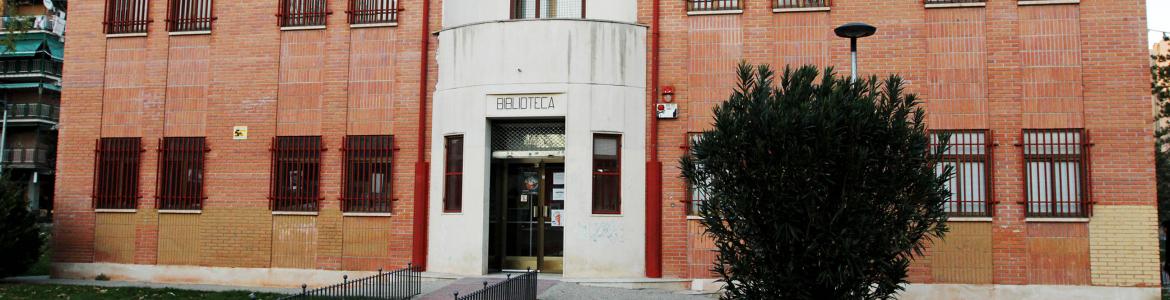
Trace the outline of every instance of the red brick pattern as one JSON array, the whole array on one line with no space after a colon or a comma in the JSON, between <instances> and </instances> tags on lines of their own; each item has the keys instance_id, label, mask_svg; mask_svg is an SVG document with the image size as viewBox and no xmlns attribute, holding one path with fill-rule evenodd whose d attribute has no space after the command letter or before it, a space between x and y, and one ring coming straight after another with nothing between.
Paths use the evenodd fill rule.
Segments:
<instances>
[{"instance_id":1,"label":"red brick pattern","mask_svg":"<svg viewBox=\"0 0 1170 300\"><path fill-rule=\"evenodd\" d=\"M172 137L201 137L206 136L206 122L208 115L208 104L207 97L209 90L211 77L210 68L210 40L208 36L176 36L170 40L167 68L167 79L165 129L165 136Z\"/></svg>"},{"instance_id":2,"label":"red brick pattern","mask_svg":"<svg viewBox=\"0 0 1170 300\"><path fill-rule=\"evenodd\" d=\"M927 48L929 61L925 94L931 95L925 100L930 125L935 129L958 129L987 128L987 82L986 61L985 10L981 8L926 10Z\"/></svg>"}]
</instances>

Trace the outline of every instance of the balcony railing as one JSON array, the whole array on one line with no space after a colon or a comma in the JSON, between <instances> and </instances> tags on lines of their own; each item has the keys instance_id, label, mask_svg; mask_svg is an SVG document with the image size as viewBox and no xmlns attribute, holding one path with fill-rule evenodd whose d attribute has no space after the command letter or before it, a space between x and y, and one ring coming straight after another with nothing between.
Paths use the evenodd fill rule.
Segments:
<instances>
[{"instance_id":1,"label":"balcony railing","mask_svg":"<svg viewBox=\"0 0 1170 300\"><path fill-rule=\"evenodd\" d=\"M2 17L0 20L4 29L16 29L41 30L54 33L58 35L64 35L66 20L54 15L30 15L28 16L20 16Z\"/></svg>"},{"instance_id":2,"label":"balcony railing","mask_svg":"<svg viewBox=\"0 0 1170 300\"><path fill-rule=\"evenodd\" d=\"M55 159L55 151L48 148L15 148L11 149L4 149L0 155L3 155L2 167L25 168L52 167Z\"/></svg>"},{"instance_id":3,"label":"balcony railing","mask_svg":"<svg viewBox=\"0 0 1170 300\"><path fill-rule=\"evenodd\" d=\"M831 7L831 0L775 0L774 7L776 9L790 9L813 8Z\"/></svg>"},{"instance_id":4,"label":"balcony railing","mask_svg":"<svg viewBox=\"0 0 1170 300\"><path fill-rule=\"evenodd\" d=\"M743 0L687 0L687 12L709 12L718 11L739 10L743 9Z\"/></svg>"},{"instance_id":5,"label":"balcony railing","mask_svg":"<svg viewBox=\"0 0 1170 300\"><path fill-rule=\"evenodd\" d=\"M42 120L56 122L59 120L60 108L59 106L39 103L23 103L19 104L13 104L9 105L8 114L10 120L19 120L23 119L38 120Z\"/></svg>"},{"instance_id":6,"label":"balcony railing","mask_svg":"<svg viewBox=\"0 0 1170 300\"><path fill-rule=\"evenodd\" d=\"M60 77L62 73L62 62L48 59L21 59L19 60L0 60L0 76L5 77L33 76L50 75L48 76Z\"/></svg>"}]
</instances>

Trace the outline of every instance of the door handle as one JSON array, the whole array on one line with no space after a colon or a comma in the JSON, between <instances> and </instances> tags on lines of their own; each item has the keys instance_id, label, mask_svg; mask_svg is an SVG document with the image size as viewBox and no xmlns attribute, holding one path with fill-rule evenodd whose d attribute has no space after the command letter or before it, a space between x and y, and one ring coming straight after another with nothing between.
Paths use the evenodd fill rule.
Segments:
<instances>
[{"instance_id":1,"label":"door handle","mask_svg":"<svg viewBox=\"0 0 1170 300\"><path fill-rule=\"evenodd\" d=\"M532 208L532 216L533 218L537 218L539 216L537 212L537 206L533 205Z\"/></svg>"}]
</instances>

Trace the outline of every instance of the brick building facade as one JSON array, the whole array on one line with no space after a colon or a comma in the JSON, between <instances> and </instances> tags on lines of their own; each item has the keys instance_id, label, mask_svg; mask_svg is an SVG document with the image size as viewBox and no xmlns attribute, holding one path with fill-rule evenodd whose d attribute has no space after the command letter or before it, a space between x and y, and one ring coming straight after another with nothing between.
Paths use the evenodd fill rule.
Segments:
<instances>
[{"instance_id":1,"label":"brick building facade","mask_svg":"<svg viewBox=\"0 0 1170 300\"><path fill-rule=\"evenodd\" d=\"M877 34L860 41L862 74L900 73L925 102L932 130L978 130L983 160L974 182L984 191L967 195L985 207L951 221L952 232L912 266L912 282L970 284L1004 291L1020 285L1082 286L1095 295L1156 295L1159 279L1147 49L1144 45L1144 5L1137 1L898 0L894 1L561 1L552 8L530 9L533 1L398 0L393 18L363 23L346 0L215 1L207 26L176 30L169 6L210 0L151 1L139 14L156 22L124 23L106 7L145 0L72 2L65 71L55 211L55 275L78 278L104 272L114 278L232 283L285 284L272 270L287 267L308 275L344 270L372 270L418 262L434 272L474 275L533 264L574 277L710 279L711 244L688 214L691 196L676 167L691 134L709 128L711 106L725 98L735 83L734 65L741 60L774 65L826 64L848 74L848 41L835 37L831 28L850 21L877 25ZM198 181L197 205L169 210L163 138L204 137ZM130 172L139 178L128 205L105 206L109 185L96 176L114 144L108 138L132 138L139 153ZM391 136L392 146L382 146L390 169L366 174L359 188L387 206L371 210L351 209L355 149L346 136ZM536 215L563 214L565 223L527 230L496 227L496 213L523 201ZM559 237L558 246L537 245L539 254L514 255L507 236L534 231ZM1083 160L1042 165L1033 159L1059 148L1031 145L1040 139L1073 136L1065 154ZM282 137L320 137L304 160L283 160ZM655 119L650 106L658 101L668 86L680 111L677 119ZM568 105L541 111L506 111L512 98ZM612 191L619 201L609 210L595 176L620 174ZM515 194L501 178L543 178L536 189ZM282 13L283 4L322 3L319 15ZM311 209L283 209L279 204L285 192L310 202ZM592 189L587 170L613 159L605 149L616 149L617 171L594 172ZM494 144L506 133L523 135L525 149ZM551 127L554 142L530 142L550 134L525 131ZM624 256L597 250L628 250ZM926 296L939 290L911 289Z\"/></svg>"}]
</instances>

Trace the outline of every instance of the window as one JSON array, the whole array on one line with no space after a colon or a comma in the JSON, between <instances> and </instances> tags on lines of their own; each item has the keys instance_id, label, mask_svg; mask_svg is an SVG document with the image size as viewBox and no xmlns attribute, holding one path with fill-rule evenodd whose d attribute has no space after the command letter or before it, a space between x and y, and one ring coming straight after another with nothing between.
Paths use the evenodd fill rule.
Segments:
<instances>
[{"instance_id":1,"label":"window","mask_svg":"<svg viewBox=\"0 0 1170 300\"><path fill-rule=\"evenodd\" d=\"M730 10L742 10L743 8L741 0L686 0L687 10L689 12L723 11Z\"/></svg>"},{"instance_id":2,"label":"window","mask_svg":"<svg viewBox=\"0 0 1170 300\"><path fill-rule=\"evenodd\" d=\"M1037 130L1025 130L1023 134L1024 156L1026 164L1027 201L1026 210L1028 217L1087 217L1090 196L1087 190L1089 179L1086 162L1088 161L1087 135L1083 129L1041 129Z\"/></svg>"},{"instance_id":3,"label":"window","mask_svg":"<svg viewBox=\"0 0 1170 300\"><path fill-rule=\"evenodd\" d=\"M620 186L621 170L620 166L621 158L620 152L621 148L621 135L605 134L595 134L593 141L593 188L592 209L594 214L621 214L621 199Z\"/></svg>"},{"instance_id":4,"label":"window","mask_svg":"<svg viewBox=\"0 0 1170 300\"><path fill-rule=\"evenodd\" d=\"M831 3L831 0L774 0L774 9L811 8L830 7Z\"/></svg>"},{"instance_id":5,"label":"window","mask_svg":"<svg viewBox=\"0 0 1170 300\"><path fill-rule=\"evenodd\" d=\"M327 15L333 13L328 9L327 0L280 0L280 10L277 16L280 18L280 27L287 27L314 26L322 26L326 25Z\"/></svg>"},{"instance_id":6,"label":"window","mask_svg":"<svg viewBox=\"0 0 1170 300\"><path fill-rule=\"evenodd\" d=\"M140 168L140 161L143 150L141 146L141 138L102 138L97 142L96 157L96 169L94 189L94 207L98 209L136 209L139 198Z\"/></svg>"},{"instance_id":7,"label":"window","mask_svg":"<svg viewBox=\"0 0 1170 300\"><path fill-rule=\"evenodd\" d=\"M148 25L151 21L148 14L149 4L149 0L107 0L104 24L107 35L108 34L146 33Z\"/></svg>"},{"instance_id":8,"label":"window","mask_svg":"<svg viewBox=\"0 0 1170 300\"><path fill-rule=\"evenodd\" d=\"M349 17L349 24L367 24L396 23L399 10L397 0L349 0L349 8L347 12Z\"/></svg>"},{"instance_id":9,"label":"window","mask_svg":"<svg viewBox=\"0 0 1170 300\"><path fill-rule=\"evenodd\" d=\"M929 5L932 4L956 4L977 3L984 3L987 1L983 0L925 0L925 4Z\"/></svg>"},{"instance_id":10,"label":"window","mask_svg":"<svg viewBox=\"0 0 1170 300\"><path fill-rule=\"evenodd\" d=\"M512 0L512 19L519 19L563 18L584 18L585 14L585 0Z\"/></svg>"},{"instance_id":11,"label":"window","mask_svg":"<svg viewBox=\"0 0 1170 300\"><path fill-rule=\"evenodd\" d=\"M944 130L934 132L931 137L931 152L942 150L945 141L946 147L935 166L936 174L941 174L950 168L953 175L950 180L945 183L945 188L953 194L943 207L950 216L959 217L986 217L991 216L991 210L989 198L991 173L989 169L990 159L989 147L990 141L986 130Z\"/></svg>"},{"instance_id":12,"label":"window","mask_svg":"<svg viewBox=\"0 0 1170 300\"><path fill-rule=\"evenodd\" d=\"M688 199L686 209L687 216L697 216L699 211L699 205L708 199L708 194L702 187L694 185L688 184ZM688 151L694 147L697 142L701 140L702 136L702 133L688 133Z\"/></svg>"},{"instance_id":13,"label":"window","mask_svg":"<svg viewBox=\"0 0 1170 300\"><path fill-rule=\"evenodd\" d=\"M171 210L201 210L205 198L204 187L205 155L207 150L204 137L169 137L163 139L161 145L158 187L159 193L158 209Z\"/></svg>"},{"instance_id":14,"label":"window","mask_svg":"<svg viewBox=\"0 0 1170 300\"><path fill-rule=\"evenodd\" d=\"M213 0L169 0L168 7L167 23L169 32L211 31L212 23L217 18L213 16Z\"/></svg>"},{"instance_id":15,"label":"window","mask_svg":"<svg viewBox=\"0 0 1170 300\"><path fill-rule=\"evenodd\" d=\"M344 156L344 169L342 204L342 212L364 212L387 213L391 212L392 192L392 183L391 178L392 170L393 136L347 136L345 141Z\"/></svg>"},{"instance_id":16,"label":"window","mask_svg":"<svg viewBox=\"0 0 1170 300\"><path fill-rule=\"evenodd\" d=\"M464 140L462 135L456 135L452 136L447 136L445 140L445 160L444 195L443 200L444 208L444 212L461 212L462 206L463 165L463 156Z\"/></svg>"},{"instance_id":17,"label":"window","mask_svg":"<svg viewBox=\"0 0 1170 300\"><path fill-rule=\"evenodd\" d=\"M302 212L314 212L319 209L318 204L320 197L320 164L323 148L320 136L294 136L292 137L278 137L274 139L271 186L271 206L273 211Z\"/></svg>"}]
</instances>

